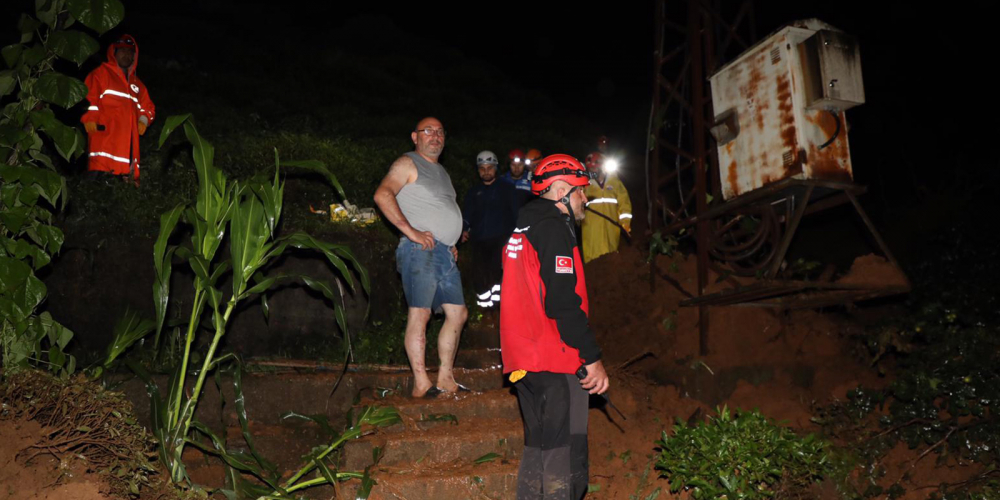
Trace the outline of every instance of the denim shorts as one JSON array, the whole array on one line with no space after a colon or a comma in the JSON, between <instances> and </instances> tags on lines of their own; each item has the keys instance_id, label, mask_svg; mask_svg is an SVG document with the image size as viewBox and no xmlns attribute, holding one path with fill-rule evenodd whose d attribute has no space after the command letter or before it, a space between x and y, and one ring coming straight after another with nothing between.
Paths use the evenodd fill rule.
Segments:
<instances>
[{"instance_id":1,"label":"denim shorts","mask_svg":"<svg viewBox=\"0 0 1000 500\"><path fill-rule=\"evenodd\" d=\"M424 251L420 245L402 237L396 251L397 269L402 278L404 292L409 308L428 308L435 312L440 312L442 304L465 305L459 270L450 248L436 239L434 249Z\"/></svg>"}]
</instances>

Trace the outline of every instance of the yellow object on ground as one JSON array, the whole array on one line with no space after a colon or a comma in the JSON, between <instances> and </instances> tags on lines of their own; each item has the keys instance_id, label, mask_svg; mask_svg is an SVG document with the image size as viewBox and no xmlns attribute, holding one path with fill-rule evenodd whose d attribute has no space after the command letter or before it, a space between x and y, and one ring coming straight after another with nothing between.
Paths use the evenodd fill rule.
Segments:
<instances>
[{"instance_id":1,"label":"yellow object on ground","mask_svg":"<svg viewBox=\"0 0 1000 500\"><path fill-rule=\"evenodd\" d=\"M510 373L509 377L510 383L515 383L521 379L527 374L526 370L517 370Z\"/></svg>"},{"instance_id":2,"label":"yellow object on ground","mask_svg":"<svg viewBox=\"0 0 1000 500\"><path fill-rule=\"evenodd\" d=\"M616 221L624 227L626 231L630 231L632 216L632 208L630 198L624 186L615 174L608 174L602 186L596 179L590 181L584 192L588 200L587 207ZM620 233L621 229L607 220L588 210L582 223L583 256L584 262L588 262L602 255L617 251L621 237Z\"/></svg>"},{"instance_id":3,"label":"yellow object on ground","mask_svg":"<svg viewBox=\"0 0 1000 500\"><path fill-rule=\"evenodd\" d=\"M329 206L330 221L335 222L347 222L361 226L367 226L376 222L378 218L373 208L359 208L346 200L343 204L334 203Z\"/></svg>"}]
</instances>

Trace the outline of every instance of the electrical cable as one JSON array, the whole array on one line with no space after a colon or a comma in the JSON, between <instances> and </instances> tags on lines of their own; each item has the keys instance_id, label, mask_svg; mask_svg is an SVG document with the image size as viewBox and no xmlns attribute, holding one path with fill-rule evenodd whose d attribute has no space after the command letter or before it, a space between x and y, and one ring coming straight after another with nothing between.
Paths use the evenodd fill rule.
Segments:
<instances>
[{"instance_id":1,"label":"electrical cable","mask_svg":"<svg viewBox=\"0 0 1000 500\"><path fill-rule=\"evenodd\" d=\"M837 113L831 110L826 110L834 119L836 123L836 128L832 137L831 137L824 143L817 148L820 150L824 149L835 141L839 135L841 131L841 121Z\"/></svg>"}]
</instances>

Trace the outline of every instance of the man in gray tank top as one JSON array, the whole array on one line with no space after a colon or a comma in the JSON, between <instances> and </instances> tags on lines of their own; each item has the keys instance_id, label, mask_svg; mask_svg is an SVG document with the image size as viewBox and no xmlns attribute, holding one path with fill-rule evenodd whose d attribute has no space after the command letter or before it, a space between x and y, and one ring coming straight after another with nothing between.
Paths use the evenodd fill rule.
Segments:
<instances>
[{"instance_id":1,"label":"man in gray tank top","mask_svg":"<svg viewBox=\"0 0 1000 500\"><path fill-rule=\"evenodd\" d=\"M383 215L403 234L396 252L397 268L400 273L408 306L408 313L404 344L414 377L412 396L431 398L445 392L454 392L467 389L454 380L453 365L460 334L468 315L463 296L455 246L462 231L462 215L457 203L455 190L445 169L437 162L444 147L445 131L440 121L430 116L420 121L410 136L416 148L394 161L375 193L374 200ZM445 321L438 335L439 368L436 385L428 378L425 362L425 340L426 326L433 311L444 310Z\"/></svg>"}]
</instances>

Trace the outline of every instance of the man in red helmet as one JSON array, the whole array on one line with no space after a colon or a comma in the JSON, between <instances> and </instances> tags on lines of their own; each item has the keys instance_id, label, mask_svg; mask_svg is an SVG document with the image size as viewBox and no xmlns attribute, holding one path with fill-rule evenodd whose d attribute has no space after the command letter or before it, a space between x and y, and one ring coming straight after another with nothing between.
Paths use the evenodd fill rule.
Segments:
<instances>
[{"instance_id":1,"label":"man in red helmet","mask_svg":"<svg viewBox=\"0 0 1000 500\"><path fill-rule=\"evenodd\" d=\"M107 60L87 76L85 82L88 88L89 110L80 118L87 132L89 153L88 170L129 176L138 184L140 172L139 136L144 134L155 116L155 107L149 96L145 86L135 73L138 59L138 47L131 35L124 35L108 47Z\"/></svg>"},{"instance_id":2,"label":"man in red helmet","mask_svg":"<svg viewBox=\"0 0 1000 500\"><path fill-rule=\"evenodd\" d=\"M588 301L580 251L576 243L576 222L583 219L586 200L583 190L589 183L590 175L577 160L568 155L557 154L542 159L532 172L532 192L539 196L520 210L516 227L504 250L504 269L501 290L501 351L504 371L515 385L525 426L525 447L519 471L517 499L580 499L586 494L588 482L587 414L589 394L603 394L610 383L601 361L601 352L588 320ZM575 374L582 369L582 380Z\"/></svg>"}]
</instances>

